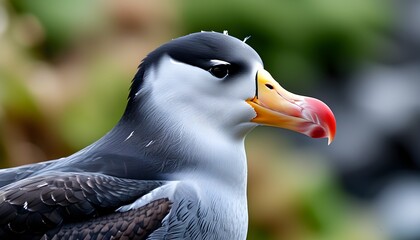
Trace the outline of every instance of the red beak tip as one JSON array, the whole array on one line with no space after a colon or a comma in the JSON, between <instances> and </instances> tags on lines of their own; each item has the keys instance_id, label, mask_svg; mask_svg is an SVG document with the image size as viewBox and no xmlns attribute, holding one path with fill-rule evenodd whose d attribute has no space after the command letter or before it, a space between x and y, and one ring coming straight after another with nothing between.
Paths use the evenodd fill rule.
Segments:
<instances>
[{"instance_id":1,"label":"red beak tip","mask_svg":"<svg viewBox=\"0 0 420 240\"><path fill-rule=\"evenodd\" d=\"M304 100L311 106L308 108L312 109L319 118L321 126L319 126L315 128L310 132L310 136L314 138L324 138L324 137L328 138L328 145L330 145L334 139L336 131L336 120L333 113L329 107L324 103L321 101L317 99L312 98L308 98Z\"/></svg>"}]
</instances>

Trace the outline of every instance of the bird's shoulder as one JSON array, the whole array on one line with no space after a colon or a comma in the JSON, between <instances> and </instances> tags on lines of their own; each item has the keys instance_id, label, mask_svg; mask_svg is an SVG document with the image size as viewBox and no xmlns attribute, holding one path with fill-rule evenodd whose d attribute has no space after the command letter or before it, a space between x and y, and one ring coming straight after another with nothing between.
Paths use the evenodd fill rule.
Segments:
<instances>
[{"instance_id":1,"label":"bird's shoulder","mask_svg":"<svg viewBox=\"0 0 420 240\"><path fill-rule=\"evenodd\" d=\"M50 165L56 161L46 161L48 162L37 163L14 167L2 169L0 169L0 188L1 188L7 185L26 178L34 174Z\"/></svg>"}]
</instances>

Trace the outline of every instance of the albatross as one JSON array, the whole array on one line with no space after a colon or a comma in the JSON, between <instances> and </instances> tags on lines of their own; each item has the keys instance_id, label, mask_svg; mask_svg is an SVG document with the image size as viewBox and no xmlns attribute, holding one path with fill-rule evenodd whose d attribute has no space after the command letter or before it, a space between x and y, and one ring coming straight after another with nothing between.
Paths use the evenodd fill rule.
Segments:
<instances>
[{"instance_id":1,"label":"albatross","mask_svg":"<svg viewBox=\"0 0 420 240\"><path fill-rule=\"evenodd\" d=\"M225 33L199 32L174 39L148 54L141 63L133 79L126 108L119 122L104 137L69 157L0 170L0 239L246 239L248 224L247 201L247 163L244 140L248 132L260 124L288 129L316 138L328 138L328 144L334 139L336 128L335 118L329 107L318 99L293 94L287 91L264 69L262 61L257 52L246 43Z\"/></svg>"}]
</instances>

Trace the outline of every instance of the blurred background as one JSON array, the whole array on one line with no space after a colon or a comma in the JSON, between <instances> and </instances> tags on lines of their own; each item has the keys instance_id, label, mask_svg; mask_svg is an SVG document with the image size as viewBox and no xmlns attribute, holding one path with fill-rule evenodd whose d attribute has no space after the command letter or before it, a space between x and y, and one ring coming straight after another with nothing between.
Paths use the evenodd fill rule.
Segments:
<instances>
[{"instance_id":1,"label":"blurred background","mask_svg":"<svg viewBox=\"0 0 420 240\"><path fill-rule=\"evenodd\" d=\"M287 89L293 92L319 98L331 107L337 117L337 137L329 147L326 140L316 140L281 129L258 128L249 135L246 142L249 161L249 202L250 222L248 239L322 240L420 240L420 142L416 139L420 131L420 1L414 0L274 0L252 1L237 0L225 1L162 0L158 1L136 0L109 1L0 0L0 167L8 167L57 158L71 154L96 140L112 128L123 112L131 80L141 59L149 52L170 39L201 30L228 31L232 35L241 39L251 36L247 43L258 51L265 63L265 67Z\"/></svg>"}]
</instances>

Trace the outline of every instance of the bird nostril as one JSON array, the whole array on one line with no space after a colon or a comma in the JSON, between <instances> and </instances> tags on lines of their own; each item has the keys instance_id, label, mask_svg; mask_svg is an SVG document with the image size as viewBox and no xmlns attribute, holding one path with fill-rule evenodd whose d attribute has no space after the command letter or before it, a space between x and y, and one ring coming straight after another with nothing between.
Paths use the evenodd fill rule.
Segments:
<instances>
[{"instance_id":1,"label":"bird nostril","mask_svg":"<svg viewBox=\"0 0 420 240\"><path fill-rule=\"evenodd\" d=\"M265 84L266 87L270 89L274 89L274 87L270 84Z\"/></svg>"}]
</instances>

